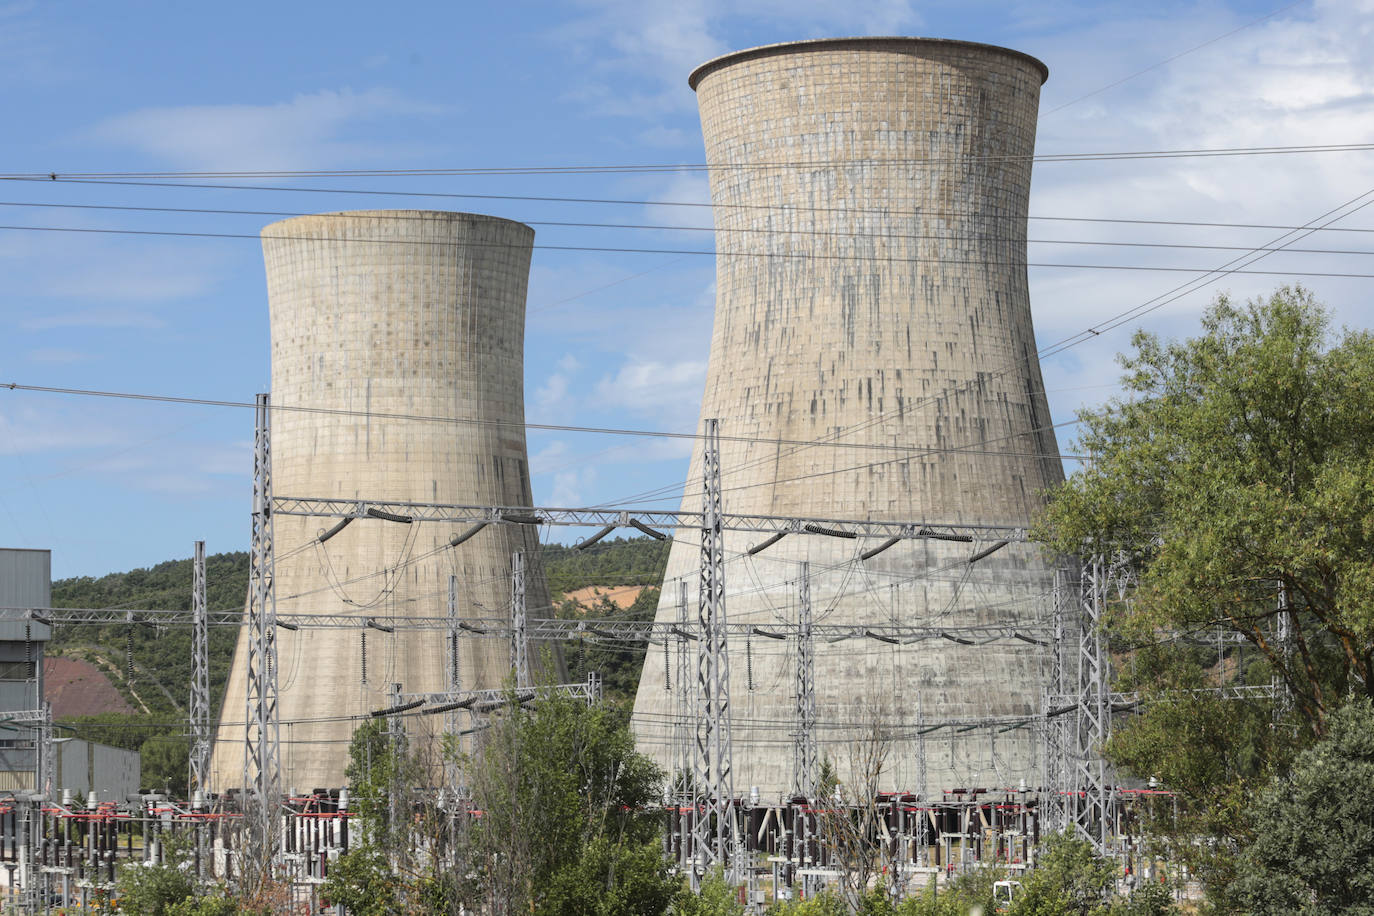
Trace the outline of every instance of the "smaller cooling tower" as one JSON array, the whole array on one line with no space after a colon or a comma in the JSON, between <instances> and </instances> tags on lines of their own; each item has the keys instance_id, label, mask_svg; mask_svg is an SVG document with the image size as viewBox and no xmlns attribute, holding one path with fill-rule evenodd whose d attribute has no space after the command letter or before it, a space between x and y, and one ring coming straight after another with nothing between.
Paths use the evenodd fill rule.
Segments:
<instances>
[{"instance_id":1,"label":"smaller cooling tower","mask_svg":"<svg viewBox=\"0 0 1374 916\"><path fill-rule=\"evenodd\" d=\"M472 214L422 211L360 211L293 218L270 225L262 233L271 319L273 408L318 408L339 413L275 410L271 421L274 495L515 506L532 504L524 427L522 328L534 230L518 222ZM510 604L511 553L522 550L532 559L539 546L533 529L495 524L453 549L448 526L359 519L322 544L317 536L330 521L279 515L275 520L276 592L278 614L325 612L353 615L357 628L277 631L283 787L341 786L354 717L388 705L388 686L399 682L407 693L445 690L445 631L367 629L368 617L386 625L414 617L444 617L450 575L457 575L459 613L470 618L503 615ZM216 789L240 785L244 718L246 630L238 644L214 749L213 770ZM509 648L503 641L470 639L463 641L458 665L463 688L500 687L510 668ZM536 565L525 588L532 613L549 605L546 585Z\"/></svg>"}]
</instances>

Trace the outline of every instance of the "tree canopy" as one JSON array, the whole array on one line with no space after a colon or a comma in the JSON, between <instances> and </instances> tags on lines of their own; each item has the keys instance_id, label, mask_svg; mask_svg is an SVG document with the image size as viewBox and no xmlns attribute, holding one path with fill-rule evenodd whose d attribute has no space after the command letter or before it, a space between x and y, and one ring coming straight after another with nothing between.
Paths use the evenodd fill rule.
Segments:
<instances>
[{"instance_id":1,"label":"tree canopy","mask_svg":"<svg viewBox=\"0 0 1374 916\"><path fill-rule=\"evenodd\" d=\"M1241 305L1221 296L1206 312L1199 337L1167 343L1148 333L1135 334L1132 353L1123 357L1125 395L1083 415L1078 449L1093 459L1055 494L1038 532L1051 547L1069 555L1124 556L1138 572L1138 587L1108 608L1105 628L1123 688L1141 691L1144 703L1139 714L1119 725L1107 751L1128 773L1159 778L1178 793L1179 822L1170 808L1153 826L1179 839L1174 852L1192 858L1219 893L1234 881L1237 852L1273 826L1256 818L1251 799L1299 750L1327 734L1331 718L1351 695L1374 696L1374 349L1374 337L1365 332L1332 330L1326 311L1303 289L1282 288L1269 297ZM1278 696L1235 700L1206 692L1215 686L1265 686L1273 680ZM1200 834L1219 842L1191 843Z\"/></svg>"},{"instance_id":2,"label":"tree canopy","mask_svg":"<svg viewBox=\"0 0 1374 916\"><path fill-rule=\"evenodd\" d=\"M661 851L659 819L649 806L658 799L662 773L649 759L636 752L622 715L608 706L545 695L529 710L515 703L485 733L477 754L466 762L474 802L482 813L472 829L475 863L486 899L505 912L532 912L539 916L661 914L678 889L678 881L669 876Z\"/></svg>"},{"instance_id":3,"label":"tree canopy","mask_svg":"<svg viewBox=\"0 0 1374 916\"><path fill-rule=\"evenodd\" d=\"M1350 688L1374 696L1374 504L1374 336L1346 330L1334 341L1325 311L1302 289L1282 288L1269 298L1240 306L1220 297L1204 316L1202 336L1168 344L1143 331L1134 337L1135 354L1123 357L1127 395L1084 415L1079 447L1094 459L1056 494L1040 531L1053 546L1066 553L1124 553L1136 563L1141 577L1133 602L1112 623L1136 637L1221 626L1245 639L1287 686L1315 736L1324 732L1326 718ZM1277 639L1280 603L1291 609L1287 645Z\"/></svg>"},{"instance_id":4,"label":"tree canopy","mask_svg":"<svg viewBox=\"0 0 1374 916\"><path fill-rule=\"evenodd\" d=\"M1374 912L1374 707L1366 700L1358 700L1332 715L1327 736L1299 756L1289 774L1277 777L1259 798L1257 816L1266 826L1241 854L1235 890L1237 907L1256 916L1287 914L1371 916Z\"/></svg>"}]
</instances>

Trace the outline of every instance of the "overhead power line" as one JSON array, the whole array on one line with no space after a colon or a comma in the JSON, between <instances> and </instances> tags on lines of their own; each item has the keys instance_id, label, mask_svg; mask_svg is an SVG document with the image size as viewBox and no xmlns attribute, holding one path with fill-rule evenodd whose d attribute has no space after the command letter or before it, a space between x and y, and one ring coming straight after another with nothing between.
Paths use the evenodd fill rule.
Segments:
<instances>
[{"instance_id":1,"label":"overhead power line","mask_svg":"<svg viewBox=\"0 0 1374 916\"><path fill-rule=\"evenodd\" d=\"M1017 242L1021 240L1002 236L961 234L914 234L894 232L849 232L836 230L757 228L750 227L718 230L713 227L693 225L618 223L521 219L517 221L533 226L627 230L702 232L733 234L778 236L802 236L847 239L871 239L887 241L941 240ZM349 219L347 213L312 213L305 211L255 210L210 208L164 207L12 201L0 201L0 207L208 215L253 216L279 218L311 217ZM1173 242L1138 242L1077 239L1033 239L1025 239L1027 244L1226 251L1280 250L1290 253L1341 255L1372 255L1374 251L1343 249L1256 249L1252 246L1205 245ZM1294 227L1191 223L1172 221L1084 220L1094 222L1148 222L1160 225L1299 229ZM397 212L378 216L383 221L436 222L432 216ZM339 239L340 242L392 242L402 244L416 244L413 240ZM1352 229L1343 231L1374 233L1374 229ZM697 251L683 251L682 254L702 254Z\"/></svg>"},{"instance_id":2,"label":"overhead power line","mask_svg":"<svg viewBox=\"0 0 1374 916\"><path fill-rule=\"evenodd\" d=\"M1010 260L932 258L905 258L875 255L833 254L806 252L762 252L645 248L617 246L586 246L533 244L535 250L726 257L776 258L787 260L832 260L853 262L957 264L979 266L1023 266L1031 268L1201 273L1210 269L1201 267L1059 263ZM322 239L312 236L292 236L271 234L119 229L109 228L0 225L0 230L36 232L249 240L326 241L333 243L390 244L444 247L509 247L504 243L493 242L392 239ZM1232 274L1359 279L1374 279L1374 274L1344 272L1294 271L1262 271L1239 269L1227 272ZM1287 248L1248 249L1237 250L1280 252Z\"/></svg>"},{"instance_id":3,"label":"overhead power line","mask_svg":"<svg viewBox=\"0 0 1374 916\"><path fill-rule=\"evenodd\" d=\"M260 185L118 180L73 180L59 179L59 183L84 184L126 187L240 191L249 190L293 193L478 200L493 200L553 203L672 207L725 210L781 211L791 213L836 213L855 218L869 214L886 218L902 216L968 217L967 213L957 214L945 211L902 209L869 210L843 207L786 206L762 204L615 198L588 198L536 195L508 195L421 191L397 191L370 189L318 188ZM1039 216L1010 213L981 213L979 219L1018 221L1026 219L1077 222L1283 230L1305 230L1309 227L1262 224L1224 223L1192 221ZM1323 231L1350 232L1374 232L1374 229L1332 228ZM0 178L11 181L36 182L41 179Z\"/></svg>"},{"instance_id":4,"label":"overhead power line","mask_svg":"<svg viewBox=\"0 0 1374 916\"><path fill-rule=\"evenodd\" d=\"M657 163L602 165L570 165L379 169L257 170L195 171L187 170L84 172L37 172L0 174L0 178L48 181L141 178L231 179L244 178L431 177L562 175L754 171L885 166L904 167L955 162L1034 162L1039 163L1251 156L1340 152L1363 152L1374 150L1374 143L1356 142L1331 144L1052 153L864 158L847 158L841 162L834 160L810 160L720 164L698 163Z\"/></svg>"},{"instance_id":5,"label":"overhead power line","mask_svg":"<svg viewBox=\"0 0 1374 916\"><path fill-rule=\"evenodd\" d=\"M407 414L279 404L274 402L269 409L275 412L308 413L382 420L393 420L448 423L507 428L513 427L538 430L638 437L696 440L702 438L698 433L620 428L588 427L558 424L518 423L483 419ZM256 404L251 402L32 385L6 381L0 387L9 390L190 405L235 408L256 408ZM722 435L719 440L757 444L804 446L826 445L844 449L909 452L921 455L944 451L966 451L956 445L947 448L875 443L823 443L814 441ZM1081 458L1086 456L1032 455L1032 457L1058 457ZM1026 456L1022 453L988 452L995 455Z\"/></svg>"}]
</instances>

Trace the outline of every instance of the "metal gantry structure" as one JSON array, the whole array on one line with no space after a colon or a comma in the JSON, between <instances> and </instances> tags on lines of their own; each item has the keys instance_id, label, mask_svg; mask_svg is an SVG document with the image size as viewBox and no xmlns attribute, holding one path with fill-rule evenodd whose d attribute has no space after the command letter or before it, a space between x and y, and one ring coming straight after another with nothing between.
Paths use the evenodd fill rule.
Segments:
<instances>
[{"instance_id":1,"label":"metal gantry structure","mask_svg":"<svg viewBox=\"0 0 1374 916\"><path fill-rule=\"evenodd\" d=\"M193 751L208 745L208 626L247 626L248 670L244 772L251 826L269 843L281 788L280 739L275 638L277 626L366 629L368 619L357 613L276 614L272 520L275 515L462 523L473 529L450 540L456 545L488 524L592 526L700 532L701 544L696 620L689 614L687 581L680 581L677 621L555 620L531 615L525 604L525 557L513 554L509 618L460 618L457 577L451 577L445 616L394 618L394 628L443 630L448 638L445 692L407 696L428 707L413 714L444 712L446 733L458 734L458 714L479 715L512 701L508 691L463 691L458 667L460 638L509 638L518 703L533 698L529 650L531 641L584 639L677 646L675 740L677 806L694 811L681 862L692 862L694 876L717 864L730 868L740 836L734 792L730 710L729 643L754 634L754 625L730 623L726 614L724 531L745 531L769 535L768 544L786 536L846 536L900 540L930 539L970 544L970 564L986 554L986 545L1029 540L1021 527L727 514L722 503L718 423L708 419L703 443L702 511L568 509L277 497L272 492L270 402L265 394L258 398L255 428L252 546L247 612L205 607L203 542L197 544L192 612L39 608L46 619L61 622L99 622L141 619L161 624L189 623L194 629L195 676L191 691ZM809 563L800 567L797 623L772 626L773 635L796 638L795 782L799 795L814 796L818 775L814 640L871 639L902 645L944 640L965 645L1017 640L1046 647L1055 669L1042 714L1020 724L1043 723L1047 790L1067 823L1105 845L1111 789L1099 752L1119 698L1109 693L1107 658L1099 627L1110 572L1100 558L1086 565L1079 581L1062 581L1054 621L1000 625L816 624L811 613ZM918 708L915 734L966 722L927 720ZM0 609L0 619L37 616L34 609ZM192 785L207 788L208 768L195 775L197 756L193 753ZM591 686L563 685L558 689L598 693Z\"/></svg>"}]
</instances>

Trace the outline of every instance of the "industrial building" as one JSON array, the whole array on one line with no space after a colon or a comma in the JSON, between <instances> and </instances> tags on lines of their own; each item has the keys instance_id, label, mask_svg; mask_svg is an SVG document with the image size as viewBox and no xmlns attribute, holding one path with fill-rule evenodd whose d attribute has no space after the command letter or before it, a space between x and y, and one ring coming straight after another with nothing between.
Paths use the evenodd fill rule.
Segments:
<instances>
[{"instance_id":1,"label":"industrial building","mask_svg":"<svg viewBox=\"0 0 1374 916\"><path fill-rule=\"evenodd\" d=\"M725 511L734 514L1007 526L1027 526L1063 474L1037 359L1026 275L1026 219L1039 91L1048 69L1027 54L965 41L854 37L772 45L729 54L701 65L688 80L698 96L714 210L717 252L716 310L701 418L720 420L720 490ZM1054 571L1032 545L908 537L885 548L821 529L787 537L751 555L761 537L725 531L724 603L730 624L754 624L758 635L732 639L728 654L735 793L757 786L766 799L797 791L794 756L797 715L796 641L768 638L769 628L797 622L804 563L813 622L853 625L859 638L815 645L815 740L843 782L862 781L854 751L879 723L888 747L878 789L934 795L960 787L1013 787L1038 775L1032 726L1046 680L1044 650L1024 640L948 638L906 645L862 637L865 625L916 624L953 628L1016 626L1046 617ZM665 654L649 651L633 713L639 747L676 770L693 727ZM690 532L679 532L671 551L657 621L679 620L679 583L687 585L688 620L696 621L700 545ZM690 469L682 509L700 509L703 467L699 449Z\"/></svg>"},{"instance_id":2,"label":"industrial building","mask_svg":"<svg viewBox=\"0 0 1374 916\"><path fill-rule=\"evenodd\" d=\"M54 734L47 706L43 676L47 642L51 639L52 627L43 621L10 617L0 621L0 721L0 794L41 792L51 799L66 791L86 796L93 791L100 801L123 801L127 794L138 792L141 772L138 752ZM0 548L0 607L26 611L31 616L51 606L51 551L44 549ZM42 754L51 753L52 786L41 786ZM51 736L45 747L44 732Z\"/></svg>"},{"instance_id":3,"label":"industrial building","mask_svg":"<svg viewBox=\"0 0 1374 916\"><path fill-rule=\"evenodd\" d=\"M524 430L523 361L524 319L533 230L520 223L474 214L405 210L334 213L294 218L267 226L262 233L271 321L271 471L274 496L517 506L533 504ZM533 557L539 546L534 528L497 524L454 547L447 527L370 516L342 526L283 514L274 520L276 612L346 614L357 626L276 631L283 789L340 786L355 718L388 705L393 683L408 692L443 691L450 686L443 633L394 625L410 617L445 617L452 577L459 617L481 617L510 606L513 553ZM247 628L241 634L214 746L213 789L243 785ZM464 689L500 687L510 668L509 647L496 640L464 640L457 656L457 679ZM525 589L532 609L550 604L542 575L531 575Z\"/></svg>"}]
</instances>

